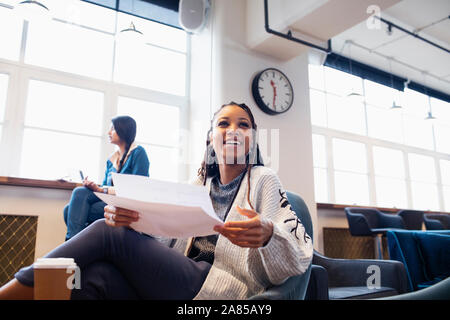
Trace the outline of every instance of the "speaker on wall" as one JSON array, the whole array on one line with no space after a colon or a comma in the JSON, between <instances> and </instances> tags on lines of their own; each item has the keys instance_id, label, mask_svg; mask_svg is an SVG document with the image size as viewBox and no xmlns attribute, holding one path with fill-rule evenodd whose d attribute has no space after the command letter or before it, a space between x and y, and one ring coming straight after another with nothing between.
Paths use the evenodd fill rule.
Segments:
<instances>
[{"instance_id":1,"label":"speaker on wall","mask_svg":"<svg viewBox=\"0 0 450 320\"><path fill-rule=\"evenodd\" d=\"M210 7L210 0L180 0L179 5L179 22L181 27L188 32L192 33L196 33L200 32L203 28L205 26Z\"/></svg>"}]
</instances>

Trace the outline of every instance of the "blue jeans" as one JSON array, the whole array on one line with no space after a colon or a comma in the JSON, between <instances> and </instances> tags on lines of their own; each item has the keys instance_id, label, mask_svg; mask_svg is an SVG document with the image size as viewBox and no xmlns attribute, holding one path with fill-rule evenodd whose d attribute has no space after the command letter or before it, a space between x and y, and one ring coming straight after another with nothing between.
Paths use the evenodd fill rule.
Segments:
<instances>
[{"instance_id":1,"label":"blue jeans","mask_svg":"<svg viewBox=\"0 0 450 320\"><path fill-rule=\"evenodd\" d=\"M72 299L140 299L189 300L194 298L200 289L212 265L203 261L197 262L187 257L150 236L145 235L124 227L116 228L107 226L103 218L93 223L73 238L51 251L46 257L69 257L74 259L81 271L81 288L72 290ZM29 286L34 286L34 278L33 265L20 269L15 276L20 283Z\"/></svg>"},{"instance_id":2,"label":"blue jeans","mask_svg":"<svg viewBox=\"0 0 450 320\"><path fill-rule=\"evenodd\" d=\"M64 220L67 226L66 240L70 239L93 222L104 217L104 208L107 204L102 201L95 195L93 191L85 187L78 187L73 190L70 202L65 207L63 212L64 216Z\"/></svg>"}]
</instances>

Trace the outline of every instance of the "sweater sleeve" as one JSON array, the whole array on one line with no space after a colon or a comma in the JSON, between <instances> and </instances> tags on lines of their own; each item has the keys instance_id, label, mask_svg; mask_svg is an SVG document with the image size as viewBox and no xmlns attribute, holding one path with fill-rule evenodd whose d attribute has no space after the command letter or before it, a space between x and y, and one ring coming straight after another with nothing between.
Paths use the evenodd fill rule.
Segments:
<instances>
[{"instance_id":1,"label":"sweater sleeve","mask_svg":"<svg viewBox=\"0 0 450 320\"><path fill-rule=\"evenodd\" d=\"M131 174L135 175L148 176L149 176L149 168L150 164L145 149L141 147L139 147L134 151L133 164L131 170Z\"/></svg>"},{"instance_id":2,"label":"sweater sleeve","mask_svg":"<svg viewBox=\"0 0 450 320\"><path fill-rule=\"evenodd\" d=\"M258 190L256 190L259 198L256 203L256 210L263 218L271 220L273 224L273 233L271 238L265 246L254 250L258 250L265 272L268 277L270 282L275 285L283 283L289 277L304 273L307 269L312 261L313 249L312 239L306 232L304 227L291 208L279 179L276 175L262 175Z\"/></svg>"}]
</instances>

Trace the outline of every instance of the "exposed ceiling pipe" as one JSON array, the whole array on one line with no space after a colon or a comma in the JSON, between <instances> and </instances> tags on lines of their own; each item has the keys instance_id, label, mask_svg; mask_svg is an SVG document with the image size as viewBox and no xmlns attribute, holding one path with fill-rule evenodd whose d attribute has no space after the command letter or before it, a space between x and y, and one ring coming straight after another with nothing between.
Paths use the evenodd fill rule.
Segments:
<instances>
[{"instance_id":1,"label":"exposed ceiling pipe","mask_svg":"<svg viewBox=\"0 0 450 320\"><path fill-rule=\"evenodd\" d=\"M374 17L378 19L384 23L388 25L388 32L392 33L392 27L393 27L410 35L431 45L448 53L450 53L450 50L439 45L433 42L418 35L417 33L411 32L387 20L378 16L374 15ZM448 16L448 19L450 19L450 16Z\"/></svg>"},{"instance_id":2,"label":"exposed ceiling pipe","mask_svg":"<svg viewBox=\"0 0 450 320\"><path fill-rule=\"evenodd\" d=\"M285 34L274 30L270 28L269 24L268 9L268 0L264 0L264 7L265 25L265 29L267 32L286 39L292 41L308 46L327 53L327 54L332 52L331 42L331 38L327 41L328 47L326 48L317 45L301 39L297 38L293 36L290 30Z\"/></svg>"}]
</instances>

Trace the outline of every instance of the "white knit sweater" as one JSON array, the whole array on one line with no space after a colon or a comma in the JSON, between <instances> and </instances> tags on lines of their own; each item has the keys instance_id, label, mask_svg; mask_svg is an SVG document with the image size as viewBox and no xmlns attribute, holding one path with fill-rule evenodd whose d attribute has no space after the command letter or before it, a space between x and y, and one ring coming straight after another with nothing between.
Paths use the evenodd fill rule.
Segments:
<instances>
[{"instance_id":1,"label":"white knit sweater","mask_svg":"<svg viewBox=\"0 0 450 320\"><path fill-rule=\"evenodd\" d=\"M313 253L312 239L307 235L303 226L291 209L290 204L286 205L287 198L277 175L269 168L258 166L252 168L250 183L250 200L255 210L263 217L273 222L273 234L266 246L259 248L243 248L233 244L224 236L219 235L214 254L214 262L201 289L195 299L245 299L257 294L264 292L267 287L283 283L288 277L304 273L311 262ZM247 176L245 176L228 215L225 221L236 221L249 219L236 211L237 204L242 208L251 209L247 201ZM186 254L186 248L189 242L185 239L176 241L174 248ZM211 179L208 179L206 186L210 188Z\"/></svg>"}]
</instances>

